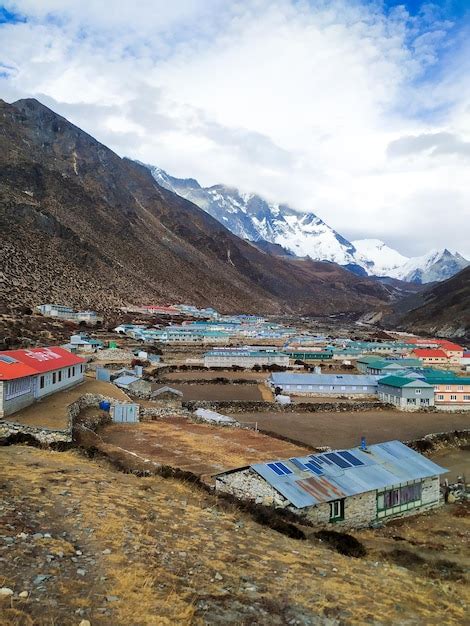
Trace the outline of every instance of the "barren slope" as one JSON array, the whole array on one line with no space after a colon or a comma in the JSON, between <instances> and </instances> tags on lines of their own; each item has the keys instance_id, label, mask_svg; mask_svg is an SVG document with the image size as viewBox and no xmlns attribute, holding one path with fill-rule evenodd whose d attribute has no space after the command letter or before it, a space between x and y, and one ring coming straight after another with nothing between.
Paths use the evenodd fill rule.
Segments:
<instances>
[{"instance_id":1,"label":"barren slope","mask_svg":"<svg viewBox=\"0 0 470 626\"><path fill-rule=\"evenodd\" d=\"M371 280L357 277L333 264L277 258L263 252L233 235L211 217L191 203L158 186L147 169L132 161L123 159L79 129L35 100L22 100L10 105L0 101L0 217L3 273L0 277L0 294L15 304L36 304L51 300L82 307L112 308L125 302L161 302L188 301L201 305L211 304L223 310L269 312L297 310L320 314L341 311L365 311L390 299L387 289Z\"/></svg>"},{"instance_id":2,"label":"barren slope","mask_svg":"<svg viewBox=\"0 0 470 626\"><path fill-rule=\"evenodd\" d=\"M316 540L296 541L257 523L234 506L226 506L195 486L175 480L156 477L140 478L113 470L106 463L86 460L76 452L59 453L12 445L1 450L2 506L0 517L0 586L12 589L14 596L0 596L0 626L76 626L85 618L94 626L226 625L269 625L332 626L336 624L464 624L467 593L464 578L452 561L462 558L468 520L454 517L449 506L447 516L425 516L425 546L439 548L426 554L425 560L448 559L446 568L436 569L397 567L374 550L370 557L356 558L341 556ZM416 549L405 540L415 523L411 520L398 529L401 551ZM373 543L372 531L367 531L367 544ZM30 592L26 600L18 596L23 590Z\"/></svg>"}]
</instances>

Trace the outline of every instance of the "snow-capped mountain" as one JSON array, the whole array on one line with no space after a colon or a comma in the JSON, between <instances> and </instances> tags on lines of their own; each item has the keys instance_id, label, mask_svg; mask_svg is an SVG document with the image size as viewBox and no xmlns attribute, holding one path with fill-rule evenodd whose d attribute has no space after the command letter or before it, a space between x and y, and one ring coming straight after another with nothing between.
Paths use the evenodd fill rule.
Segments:
<instances>
[{"instance_id":1,"label":"snow-capped mountain","mask_svg":"<svg viewBox=\"0 0 470 626\"><path fill-rule=\"evenodd\" d=\"M172 177L159 168L150 166L150 170L158 184L193 202L223 224L237 236L254 242L265 241L277 244L298 256L309 256L313 259L330 261L343 265L355 264L355 249L353 245L326 224L313 213L299 213L287 205L268 202L256 194L239 192L239 190L222 185L203 188L193 179L180 179Z\"/></svg>"},{"instance_id":2,"label":"snow-capped mountain","mask_svg":"<svg viewBox=\"0 0 470 626\"><path fill-rule=\"evenodd\" d=\"M387 276L414 283L426 283L445 280L462 270L470 264L466 259L457 252L452 252L447 249L433 250L423 256L407 258L378 239L364 239L351 242L357 250L356 257L357 263L366 269L370 275Z\"/></svg>"},{"instance_id":3,"label":"snow-capped mountain","mask_svg":"<svg viewBox=\"0 0 470 626\"><path fill-rule=\"evenodd\" d=\"M173 177L158 167L146 165L159 185L191 201L211 215L237 236L253 242L268 242L280 246L288 252L300 257L307 256L315 260L330 261L346 267L357 273L383 277L387 276L410 282L423 283L445 280L470 264L459 253L453 253L446 249L432 251L421 257L406 257L377 239L367 239L348 241L313 213L300 213L287 205L269 202L254 193L245 193L222 184L203 188L194 178L182 179Z\"/></svg>"},{"instance_id":4,"label":"snow-capped mountain","mask_svg":"<svg viewBox=\"0 0 470 626\"><path fill-rule=\"evenodd\" d=\"M451 277L469 265L470 262L457 252L452 252L447 249L441 250L433 250L424 256L411 258L402 266L392 271L389 275L409 282L422 283L426 283L445 280Z\"/></svg>"},{"instance_id":5,"label":"snow-capped mountain","mask_svg":"<svg viewBox=\"0 0 470 626\"><path fill-rule=\"evenodd\" d=\"M368 274L380 276L391 276L391 272L404 265L410 259L388 246L382 241L378 239L363 239L351 241L356 250L355 258L357 263L364 267Z\"/></svg>"}]
</instances>

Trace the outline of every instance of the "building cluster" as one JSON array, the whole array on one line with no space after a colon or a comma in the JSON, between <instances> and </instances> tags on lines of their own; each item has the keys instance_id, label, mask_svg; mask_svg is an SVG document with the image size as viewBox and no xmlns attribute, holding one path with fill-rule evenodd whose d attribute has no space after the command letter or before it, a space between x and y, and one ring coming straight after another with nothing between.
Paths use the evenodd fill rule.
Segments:
<instances>
[{"instance_id":1,"label":"building cluster","mask_svg":"<svg viewBox=\"0 0 470 626\"><path fill-rule=\"evenodd\" d=\"M208 320L184 321L179 324L171 324L161 327L138 324L123 324L113 329L119 333L123 334L148 344L160 343L167 344L227 344L232 341L243 340L281 340L291 332L280 324L266 321L263 317L241 315L239 316L219 316L218 319Z\"/></svg>"},{"instance_id":2,"label":"building cluster","mask_svg":"<svg viewBox=\"0 0 470 626\"><path fill-rule=\"evenodd\" d=\"M78 323L97 324L103 322L103 317L97 314L97 312L89 310L79 311L75 311L73 308L61 305L51 304L44 304L35 307L35 310L45 316L66 321L70 321Z\"/></svg>"}]
</instances>

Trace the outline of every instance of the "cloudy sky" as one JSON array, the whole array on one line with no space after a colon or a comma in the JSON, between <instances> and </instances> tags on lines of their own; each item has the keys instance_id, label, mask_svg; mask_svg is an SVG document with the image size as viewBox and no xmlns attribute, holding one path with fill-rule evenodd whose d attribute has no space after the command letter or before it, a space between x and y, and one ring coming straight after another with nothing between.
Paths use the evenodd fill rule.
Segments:
<instances>
[{"instance_id":1,"label":"cloudy sky","mask_svg":"<svg viewBox=\"0 0 470 626\"><path fill-rule=\"evenodd\" d=\"M431 248L448 247L470 257L470 0L224 0L13 0L0 3L0 95L8 103L22 97L35 97L121 154L160 166L176 176L197 178L203 184L227 183L317 214L348 239L377 236L407 255L423 254Z\"/></svg>"}]
</instances>

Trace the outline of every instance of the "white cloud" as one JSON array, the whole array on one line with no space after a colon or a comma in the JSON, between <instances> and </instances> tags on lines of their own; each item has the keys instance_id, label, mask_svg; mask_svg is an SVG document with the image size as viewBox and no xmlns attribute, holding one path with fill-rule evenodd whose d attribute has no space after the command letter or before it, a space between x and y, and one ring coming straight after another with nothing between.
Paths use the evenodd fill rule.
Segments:
<instances>
[{"instance_id":1,"label":"white cloud","mask_svg":"<svg viewBox=\"0 0 470 626\"><path fill-rule=\"evenodd\" d=\"M464 38L451 44L455 26L439 17L431 6L414 18L401 6L385 15L378 4L347 0L241 0L229 3L218 0L142 0L133 3L92 0L76 3L59 0L19 0L7 2L7 8L26 15L27 22L3 26L0 53L8 77L1 82L7 100L33 95L122 154L160 165L175 175L197 177L203 184L228 183L316 213L348 238L380 237L410 255L422 254L432 247L453 247L470 257L469 238L462 225L470 220L470 178L467 174L470 112L469 54Z\"/></svg>"}]
</instances>

